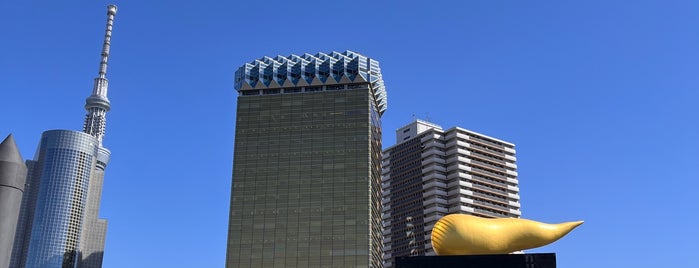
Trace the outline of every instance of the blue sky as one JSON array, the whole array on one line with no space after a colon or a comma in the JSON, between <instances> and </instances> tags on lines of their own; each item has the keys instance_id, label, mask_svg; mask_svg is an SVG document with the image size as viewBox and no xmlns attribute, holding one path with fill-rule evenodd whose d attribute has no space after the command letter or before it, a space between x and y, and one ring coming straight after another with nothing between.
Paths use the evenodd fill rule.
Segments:
<instances>
[{"instance_id":1,"label":"blue sky","mask_svg":"<svg viewBox=\"0 0 699 268\"><path fill-rule=\"evenodd\" d=\"M233 73L242 63L268 56L352 50L379 60L387 87L389 107L383 118L385 148L394 143L394 130L412 120L414 116L448 127L457 126L516 143L523 217L548 222L583 220L587 222L559 242L530 252L557 252L559 267L679 267L694 262L699 238L697 190L699 177L699 75L699 4L695 1L362 1L198 1L115 1L119 8L116 18L108 73L111 105L104 143L113 153L105 178L101 216L110 220L103 267L220 267L224 265L231 180L236 97L233 87ZM83 107L98 69L107 1L0 1L0 135L14 134L24 158L32 158L41 133L49 129L82 129Z\"/></svg>"}]
</instances>

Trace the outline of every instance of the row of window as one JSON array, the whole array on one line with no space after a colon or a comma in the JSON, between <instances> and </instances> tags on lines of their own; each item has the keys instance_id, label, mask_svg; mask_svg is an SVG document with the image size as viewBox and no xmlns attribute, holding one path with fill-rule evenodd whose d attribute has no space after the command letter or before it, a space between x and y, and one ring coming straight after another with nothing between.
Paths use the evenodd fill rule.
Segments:
<instances>
[{"instance_id":1,"label":"row of window","mask_svg":"<svg viewBox=\"0 0 699 268\"><path fill-rule=\"evenodd\" d=\"M361 83L363 84L342 84L336 85L316 86L285 88L266 89L260 90L242 90L240 94L243 96L272 95L297 93L310 92L335 91L340 90L365 89L367 88L367 84Z\"/></svg>"}]
</instances>

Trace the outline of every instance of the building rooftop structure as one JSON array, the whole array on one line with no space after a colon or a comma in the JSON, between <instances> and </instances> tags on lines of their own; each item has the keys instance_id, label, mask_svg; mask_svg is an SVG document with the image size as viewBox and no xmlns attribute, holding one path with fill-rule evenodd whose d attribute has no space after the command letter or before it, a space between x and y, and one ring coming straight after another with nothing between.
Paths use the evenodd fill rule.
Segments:
<instances>
[{"instance_id":1,"label":"building rooftop structure","mask_svg":"<svg viewBox=\"0 0 699 268\"><path fill-rule=\"evenodd\" d=\"M348 50L342 53L338 52L310 54L270 57L265 57L246 63L235 72L235 89L242 95L258 95L262 89L262 94L276 94L310 92L337 89L329 85L334 85L358 83L370 83L379 113L382 114L387 108L387 100L386 91L378 61L372 59L355 52ZM283 91L273 91L270 89L281 89L289 88ZM329 86L317 88L317 86Z\"/></svg>"}]
</instances>

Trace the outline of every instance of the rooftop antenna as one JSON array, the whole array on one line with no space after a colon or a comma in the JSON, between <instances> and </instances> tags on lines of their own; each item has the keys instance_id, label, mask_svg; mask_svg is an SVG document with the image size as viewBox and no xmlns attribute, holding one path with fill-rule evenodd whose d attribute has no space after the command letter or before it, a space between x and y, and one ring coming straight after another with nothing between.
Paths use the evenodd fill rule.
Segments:
<instances>
[{"instance_id":1,"label":"rooftop antenna","mask_svg":"<svg viewBox=\"0 0 699 268\"><path fill-rule=\"evenodd\" d=\"M117 10L116 5L109 5L107 9L107 20L104 39L101 54L101 58L98 75L94 82L92 94L86 100L85 108L87 112L84 124L83 132L91 135L96 138L101 146L103 137L105 135L106 121L106 112L110 110L110 102L107 97L108 83L106 77L113 23Z\"/></svg>"}]
</instances>

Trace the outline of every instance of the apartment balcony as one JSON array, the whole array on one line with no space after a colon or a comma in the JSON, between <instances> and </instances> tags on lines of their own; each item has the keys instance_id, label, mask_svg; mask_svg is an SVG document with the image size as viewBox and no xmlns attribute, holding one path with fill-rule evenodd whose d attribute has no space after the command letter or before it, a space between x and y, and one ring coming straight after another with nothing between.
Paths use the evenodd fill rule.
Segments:
<instances>
[{"instance_id":1,"label":"apartment balcony","mask_svg":"<svg viewBox=\"0 0 699 268\"><path fill-rule=\"evenodd\" d=\"M382 170L382 175L385 174L391 173L390 172L390 166L383 165Z\"/></svg>"},{"instance_id":2,"label":"apartment balcony","mask_svg":"<svg viewBox=\"0 0 699 268\"><path fill-rule=\"evenodd\" d=\"M473 188L489 192L496 194L505 195L507 195L507 191L499 189L492 187L485 186L478 184L473 184L472 186Z\"/></svg>"},{"instance_id":3,"label":"apartment balcony","mask_svg":"<svg viewBox=\"0 0 699 268\"><path fill-rule=\"evenodd\" d=\"M445 152L440 149L435 147L432 147L426 150L421 154L421 158L423 159L429 157L427 156L437 155L442 156L446 155L443 153Z\"/></svg>"},{"instance_id":4,"label":"apartment balcony","mask_svg":"<svg viewBox=\"0 0 699 268\"><path fill-rule=\"evenodd\" d=\"M449 199L448 202L450 205L471 204L475 201L470 198L463 196L456 196Z\"/></svg>"},{"instance_id":5,"label":"apartment balcony","mask_svg":"<svg viewBox=\"0 0 699 268\"><path fill-rule=\"evenodd\" d=\"M504 158L513 162L517 161L516 160L516 157L512 155L505 155Z\"/></svg>"},{"instance_id":6,"label":"apartment balcony","mask_svg":"<svg viewBox=\"0 0 699 268\"><path fill-rule=\"evenodd\" d=\"M456 144L458 147L465 148L469 148L473 145L465 140L457 139Z\"/></svg>"},{"instance_id":7,"label":"apartment balcony","mask_svg":"<svg viewBox=\"0 0 699 268\"><path fill-rule=\"evenodd\" d=\"M470 142L474 142L489 146L491 146L491 147L503 150L509 148L502 144L498 144L478 137L470 137L469 135L469 140Z\"/></svg>"},{"instance_id":8,"label":"apartment balcony","mask_svg":"<svg viewBox=\"0 0 699 268\"><path fill-rule=\"evenodd\" d=\"M480 214L489 217L502 218L507 216L501 214L495 213L482 209L475 208L473 213L476 214Z\"/></svg>"},{"instance_id":9,"label":"apartment balcony","mask_svg":"<svg viewBox=\"0 0 699 268\"><path fill-rule=\"evenodd\" d=\"M432 140L440 140L442 136L442 135L436 133L432 133L432 134L425 135L425 136L421 138L421 143L423 143Z\"/></svg>"},{"instance_id":10,"label":"apartment balcony","mask_svg":"<svg viewBox=\"0 0 699 268\"><path fill-rule=\"evenodd\" d=\"M468 155L470 152L467 150L463 148L455 147L448 147L446 148L450 148L445 151L445 155L450 155L448 156L460 154L461 155Z\"/></svg>"},{"instance_id":11,"label":"apartment balcony","mask_svg":"<svg viewBox=\"0 0 699 268\"><path fill-rule=\"evenodd\" d=\"M441 158L435 155L433 155L431 156L423 159L421 163L422 163L422 166L426 166L433 163L445 164L446 162L444 158Z\"/></svg>"},{"instance_id":12,"label":"apartment balcony","mask_svg":"<svg viewBox=\"0 0 699 268\"><path fill-rule=\"evenodd\" d=\"M439 173L434 172L430 173L428 173L422 172L423 176L422 180L423 182L428 181L434 179L442 180L446 180L447 179L446 175Z\"/></svg>"},{"instance_id":13,"label":"apartment balcony","mask_svg":"<svg viewBox=\"0 0 699 268\"><path fill-rule=\"evenodd\" d=\"M382 231L383 237L385 237L390 234L391 234L391 230L384 230Z\"/></svg>"},{"instance_id":14,"label":"apartment balcony","mask_svg":"<svg viewBox=\"0 0 699 268\"><path fill-rule=\"evenodd\" d=\"M508 204L512 207L521 208L521 204L519 202L509 201L508 200Z\"/></svg>"},{"instance_id":15,"label":"apartment balcony","mask_svg":"<svg viewBox=\"0 0 699 268\"><path fill-rule=\"evenodd\" d=\"M457 132L459 131L450 131L444 135L444 140L449 140L454 139L457 135L466 136Z\"/></svg>"},{"instance_id":16,"label":"apartment balcony","mask_svg":"<svg viewBox=\"0 0 699 268\"><path fill-rule=\"evenodd\" d=\"M464 177L465 178L453 179L449 180L449 183L447 183L447 187L445 188L450 188L458 186L467 187L471 187L472 184L466 180L471 177L468 175L465 176L469 176L468 178Z\"/></svg>"},{"instance_id":17,"label":"apartment balcony","mask_svg":"<svg viewBox=\"0 0 699 268\"><path fill-rule=\"evenodd\" d=\"M445 148L445 144L438 140L429 140L427 141L422 141L421 147L422 145L424 149L425 148L428 149L431 148L438 148L443 149Z\"/></svg>"},{"instance_id":18,"label":"apartment balcony","mask_svg":"<svg viewBox=\"0 0 699 268\"><path fill-rule=\"evenodd\" d=\"M391 196L389 191L388 193L386 192L391 190L384 190L383 192L382 190L381 200L382 204L390 204L391 202Z\"/></svg>"},{"instance_id":19,"label":"apartment balcony","mask_svg":"<svg viewBox=\"0 0 699 268\"><path fill-rule=\"evenodd\" d=\"M391 209L391 206L389 205L385 205L387 206L383 206L382 209L382 213L385 213Z\"/></svg>"},{"instance_id":20,"label":"apartment balcony","mask_svg":"<svg viewBox=\"0 0 699 268\"><path fill-rule=\"evenodd\" d=\"M498 211L504 213L509 213L510 211L510 209L505 207L489 203L481 201L475 200L474 199L474 204L490 209ZM476 208L476 212L478 209L479 208Z\"/></svg>"},{"instance_id":21,"label":"apartment balcony","mask_svg":"<svg viewBox=\"0 0 699 268\"><path fill-rule=\"evenodd\" d=\"M385 178L382 177L382 179L381 185L382 189L390 188L391 186L391 182L389 178L386 178L386 180L382 180Z\"/></svg>"},{"instance_id":22,"label":"apartment balcony","mask_svg":"<svg viewBox=\"0 0 699 268\"><path fill-rule=\"evenodd\" d=\"M428 214L434 212L440 212L444 214L448 213L448 209L445 207L436 206L432 206L424 210L423 214Z\"/></svg>"},{"instance_id":23,"label":"apartment balcony","mask_svg":"<svg viewBox=\"0 0 699 268\"><path fill-rule=\"evenodd\" d=\"M382 220L386 220L390 219L392 214L389 212L383 212L382 215Z\"/></svg>"},{"instance_id":24,"label":"apartment balcony","mask_svg":"<svg viewBox=\"0 0 699 268\"><path fill-rule=\"evenodd\" d=\"M452 147L445 145L445 155L451 155L455 154L456 150L458 149L457 147L453 147L452 145Z\"/></svg>"},{"instance_id":25,"label":"apartment balcony","mask_svg":"<svg viewBox=\"0 0 699 268\"><path fill-rule=\"evenodd\" d=\"M442 218L444 216L440 215L434 214L436 215L432 215L424 218L424 222L435 222Z\"/></svg>"},{"instance_id":26,"label":"apartment balcony","mask_svg":"<svg viewBox=\"0 0 699 268\"><path fill-rule=\"evenodd\" d=\"M391 242L392 241L391 236L383 236L383 243L386 244ZM385 247L384 248L385 250Z\"/></svg>"},{"instance_id":27,"label":"apartment balcony","mask_svg":"<svg viewBox=\"0 0 699 268\"><path fill-rule=\"evenodd\" d=\"M473 194L473 192L465 189L459 188L458 189L454 189L448 192L448 196L452 197L455 196L459 195L462 196L467 196Z\"/></svg>"},{"instance_id":28,"label":"apartment balcony","mask_svg":"<svg viewBox=\"0 0 699 268\"><path fill-rule=\"evenodd\" d=\"M425 221L424 220L425 224L423 228L424 233L425 231L425 236L428 238L425 240L429 240L431 239L430 235L434 225L438 219L434 221Z\"/></svg>"},{"instance_id":29,"label":"apartment balcony","mask_svg":"<svg viewBox=\"0 0 699 268\"><path fill-rule=\"evenodd\" d=\"M449 209L449 213L454 213L461 212L472 213L474 212L474 208L461 205L457 206L451 207Z\"/></svg>"},{"instance_id":30,"label":"apartment balcony","mask_svg":"<svg viewBox=\"0 0 699 268\"><path fill-rule=\"evenodd\" d=\"M466 165L461 164L457 164L455 165L451 165L446 168L446 172L449 172L455 170L466 171L470 171L471 169L472 168Z\"/></svg>"},{"instance_id":31,"label":"apartment balcony","mask_svg":"<svg viewBox=\"0 0 699 268\"><path fill-rule=\"evenodd\" d=\"M513 199L518 200L520 199L520 196L518 194L508 193L507 195L508 197Z\"/></svg>"},{"instance_id":32,"label":"apartment balcony","mask_svg":"<svg viewBox=\"0 0 699 268\"><path fill-rule=\"evenodd\" d=\"M517 165L511 162L505 162L506 167L513 169L516 169L517 167Z\"/></svg>"},{"instance_id":33,"label":"apartment balcony","mask_svg":"<svg viewBox=\"0 0 699 268\"><path fill-rule=\"evenodd\" d=\"M456 144L457 140L455 139L450 139L446 140L444 144L445 146L445 148L455 148L456 146Z\"/></svg>"},{"instance_id":34,"label":"apartment balcony","mask_svg":"<svg viewBox=\"0 0 699 268\"><path fill-rule=\"evenodd\" d=\"M505 169L503 166L498 166L486 163L486 162L479 161L477 160L472 160L474 161L470 161L471 165L488 171L495 172L503 172L507 174L509 174L509 170Z\"/></svg>"},{"instance_id":35,"label":"apartment balcony","mask_svg":"<svg viewBox=\"0 0 699 268\"><path fill-rule=\"evenodd\" d=\"M509 177L508 179L506 176L494 173L480 168L475 168L475 167L469 170L471 171L471 172L479 175L493 178L504 181L508 181Z\"/></svg>"},{"instance_id":36,"label":"apartment balcony","mask_svg":"<svg viewBox=\"0 0 699 268\"><path fill-rule=\"evenodd\" d=\"M382 224L383 230L391 230L392 221L390 220L383 220L382 218Z\"/></svg>"},{"instance_id":37,"label":"apartment balcony","mask_svg":"<svg viewBox=\"0 0 699 268\"><path fill-rule=\"evenodd\" d=\"M471 175L461 171L458 171L447 175L447 180L451 181L452 180L462 180L469 179L472 177Z\"/></svg>"},{"instance_id":38,"label":"apartment balcony","mask_svg":"<svg viewBox=\"0 0 699 268\"><path fill-rule=\"evenodd\" d=\"M516 185L518 185L518 180L515 178L508 178L510 177L506 178L506 181L512 183Z\"/></svg>"},{"instance_id":39,"label":"apartment balcony","mask_svg":"<svg viewBox=\"0 0 699 268\"><path fill-rule=\"evenodd\" d=\"M458 155L456 154L447 154L445 157L445 165L450 165L450 164L458 162Z\"/></svg>"},{"instance_id":40,"label":"apartment balcony","mask_svg":"<svg viewBox=\"0 0 699 268\"><path fill-rule=\"evenodd\" d=\"M393 248L392 247L389 243L388 245L384 245L383 250L384 251L389 251Z\"/></svg>"},{"instance_id":41,"label":"apartment balcony","mask_svg":"<svg viewBox=\"0 0 699 268\"><path fill-rule=\"evenodd\" d=\"M461 162L469 164L472 162L471 159L461 156L457 154L455 155L450 156L446 159L446 163L449 164L454 163Z\"/></svg>"},{"instance_id":42,"label":"apartment balcony","mask_svg":"<svg viewBox=\"0 0 699 268\"><path fill-rule=\"evenodd\" d=\"M497 158L490 156L480 152L474 151L472 152L468 152L468 154L467 155L473 159L475 159L483 161L489 161L497 163L502 165L506 165L509 163L515 167L516 169L516 165L506 161L505 159Z\"/></svg>"},{"instance_id":43,"label":"apartment balcony","mask_svg":"<svg viewBox=\"0 0 699 268\"><path fill-rule=\"evenodd\" d=\"M436 188L432 188L428 190L425 190L423 193L423 198L425 198L433 196L441 196L446 197L447 195L446 191L444 189Z\"/></svg>"},{"instance_id":44,"label":"apartment balcony","mask_svg":"<svg viewBox=\"0 0 699 268\"><path fill-rule=\"evenodd\" d=\"M519 188L517 186L507 185L507 189L511 191L519 192Z\"/></svg>"},{"instance_id":45,"label":"apartment balcony","mask_svg":"<svg viewBox=\"0 0 699 268\"><path fill-rule=\"evenodd\" d=\"M381 200L382 206L390 206L391 204L391 199L389 198L382 198L382 202Z\"/></svg>"},{"instance_id":46,"label":"apartment balcony","mask_svg":"<svg viewBox=\"0 0 699 268\"><path fill-rule=\"evenodd\" d=\"M471 177L471 180L475 181L492 186L499 187L506 187L506 181L492 178L475 174Z\"/></svg>"},{"instance_id":47,"label":"apartment balcony","mask_svg":"<svg viewBox=\"0 0 699 268\"><path fill-rule=\"evenodd\" d=\"M433 196L430 198L428 198L423 201L423 206L426 206L424 207L434 204L439 204L446 205L448 204L447 200L441 198L437 198L437 196Z\"/></svg>"},{"instance_id":48,"label":"apartment balcony","mask_svg":"<svg viewBox=\"0 0 699 268\"><path fill-rule=\"evenodd\" d=\"M506 198L502 197L498 197L484 194L476 192L474 192L473 195L478 197L502 204L502 206L506 206L509 204L509 200Z\"/></svg>"},{"instance_id":49,"label":"apartment balcony","mask_svg":"<svg viewBox=\"0 0 699 268\"><path fill-rule=\"evenodd\" d=\"M445 167L438 164L433 164L435 165L431 165L422 169L422 173L424 174L435 171L446 172L446 168Z\"/></svg>"},{"instance_id":50,"label":"apartment balcony","mask_svg":"<svg viewBox=\"0 0 699 268\"><path fill-rule=\"evenodd\" d=\"M432 188L436 188L445 189L446 187L446 183L440 181L434 180L427 183L422 186L422 189L425 190Z\"/></svg>"},{"instance_id":51,"label":"apartment balcony","mask_svg":"<svg viewBox=\"0 0 699 268\"><path fill-rule=\"evenodd\" d=\"M474 144L470 144L469 149L482 153L487 154L495 155L499 157L503 157L507 156L504 152L500 152L487 148L486 147Z\"/></svg>"}]
</instances>

